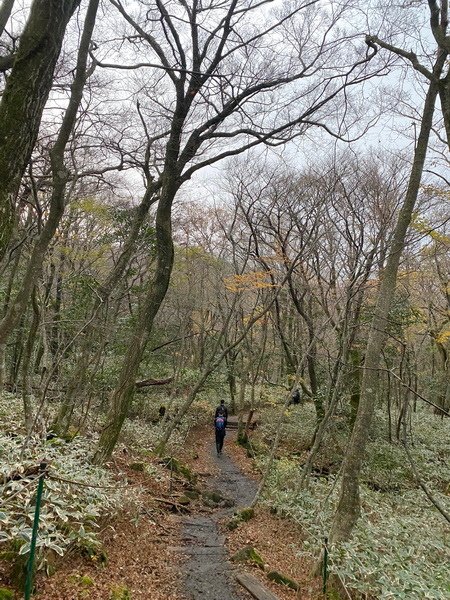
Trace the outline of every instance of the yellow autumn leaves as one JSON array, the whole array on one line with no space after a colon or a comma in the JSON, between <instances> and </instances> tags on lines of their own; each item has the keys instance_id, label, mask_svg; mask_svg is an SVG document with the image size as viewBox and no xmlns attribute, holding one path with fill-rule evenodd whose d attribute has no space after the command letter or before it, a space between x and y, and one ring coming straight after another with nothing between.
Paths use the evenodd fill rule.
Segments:
<instances>
[{"instance_id":1,"label":"yellow autumn leaves","mask_svg":"<svg viewBox=\"0 0 450 600\"><path fill-rule=\"evenodd\" d=\"M223 279L225 287L228 291L235 293L246 291L251 291L279 287L279 284L273 283L270 277L271 271L264 270L262 271L253 271L243 274L238 275L238 274L225 277Z\"/></svg>"}]
</instances>

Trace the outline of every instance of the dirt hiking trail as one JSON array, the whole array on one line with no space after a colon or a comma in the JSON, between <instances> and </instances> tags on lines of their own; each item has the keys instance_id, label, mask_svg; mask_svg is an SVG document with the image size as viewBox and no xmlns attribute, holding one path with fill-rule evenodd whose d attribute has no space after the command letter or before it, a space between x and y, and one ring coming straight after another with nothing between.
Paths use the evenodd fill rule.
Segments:
<instances>
[{"instance_id":1,"label":"dirt hiking trail","mask_svg":"<svg viewBox=\"0 0 450 600\"><path fill-rule=\"evenodd\" d=\"M225 545L225 536L220 534L219 522L228 516L232 516L233 512L249 505L253 499L257 489L257 483L244 474L227 453L231 444L235 443L235 432L228 432L223 454L217 456L212 438L210 446L210 458L219 472L215 475L208 477L206 484L209 489L221 495L225 500L226 507L219 508L210 515L192 515L184 519L182 538L185 544L182 552L189 556L184 566L184 595L190 600L242 600L252 597L235 583L235 566L229 562Z\"/></svg>"}]
</instances>

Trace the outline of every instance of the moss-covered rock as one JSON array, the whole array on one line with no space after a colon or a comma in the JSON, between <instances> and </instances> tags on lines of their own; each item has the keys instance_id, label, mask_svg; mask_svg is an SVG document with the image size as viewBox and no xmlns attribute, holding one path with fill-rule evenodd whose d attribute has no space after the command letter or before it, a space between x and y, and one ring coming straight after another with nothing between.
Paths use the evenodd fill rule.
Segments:
<instances>
[{"instance_id":1,"label":"moss-covered rock","mask_svg":"<svg viewBox=\"0 0 450 600\"><path fill-rule=\"evenodd\" d=\"M162 460L163 465L167 468L180 475L184 477L191 483L195 484L197 477L187 466L182 464L180 461L173 457L167 457Z\"/></svg>"},{"instance_id":2,"label":"moss-covered rock","mask_svg":"<svg viewBox=\"0 0 450 600\"><path fill-rule=\"evenodd\" d=\"M230 530L234 530L239 527L240 524L248 521L254 517L254 509L250 507L242 509L240 512L235 513L226 526Z\"/></svg>"},{"instance_id":3,"label":"moss-covered rock","mask_svg":"<svg viewBox=\"0 0 450 600\"><path fill-rule=\"evenodd\" d=\"M240 519L242 521L247 522L253 518L254 516L254 509L250 507L248 507L243 509L237 513L237 515Z\"/></svg>"},{"instance_id":4,"label":"moss-covered rock","mask_svg":"<svg viewBox=\"0 0 450 600\"><path fill-rule=\"evenodd\" d=\"M286 576L276 571L272 571L267 574L268 579L272 581L281 585L284 585L292 589L297 591L299 588L299 584L293 580Z\"/></svg>"},{"instance_id":5,"label":"moss-covered rock","mask_svg":"<svg viewBox=\"0 0 450 600\"><path fill-rule=\"evenodd\" d=\"M14 592L6 588L2 587L0 587L0 600L14 600L15 596Z\"/></svg>"},{"instance_id":6,"label":"moss-covered rock","mask_svg":"<svg viewBox=\"0 0 450 600\"><path fill-rule=\"evenodd\" d=\"M197 490L193 489L191 490L186 490L184 494L185 494L185 496L191 500L196 500L200 497L200 493Z\"/></svg>"},{"instance_id":7,"label":"moss-covered rock","mask_svg":"<svg viewBox=\"0 0 450 600\"><path fill-rule=\"evenodd\" d=\"M94 579L87 575L81 575L77 573L69 576L68 579L70 582L78 585L85 588L89 588L93 586L94 584Z\"/></svg>"},{"instance_id":8,"label":"moss-covered rock","mask_svg":"<svg viewBox=\"0 0 450 600\"><path fill-rule=\"evenodd\" d=\"M246 546L234 554L230 559L234 562L244 562L253 564L257 566L262 569L264 569L264 562L262 558L255 548L251 546Z\"/></svg>"},{"instance_id":9,"label":"moss-covered rock","mask_svg":"<svg viewBox=\"0 0 450 600\"><path fill-rule=\"evenodd\" d=\"M90 576L84 575L80 577L80 584L84 587L90 587L94 585L94 581Z\"/></svg>"},{"instance_id":10,"label":"moss-covered rock","mask_svg":"<svg viewBox=\"0 0 450 600\"><path fill-rule=\"evenodd\" d=\"M186 494L183 495L177 498L177 503L183 506L190 504L191 500Z\"/></svg>"},{"instance_id":11,"label":"moss-covered rock","mask_svg":"<svg viewBox=\"0 0 450 600\"><path fill-rule=\"evenodd\" d=\"M226 526L230 531L232 531L238 528L242 521L238 518L235 516L233 516L228 522Z\"/></svg>"},{"instance_id":12,"label":"moss-covered rock","mask_svg":"<svg viewBox=\"0 0 450 600\"><path fill-rule=\"evenodd\" d=\"M107 553L103 547L99 544L95 544L91 542L87 541L83 541L78 543L76 547L78 551L81 555L102 566L106 566L108 562L108 558Z\"/></svg>"},{"instance_id":13,"label":"moss-covered rock","mask_svg":"<svg viewBox=\"0 0 450 600\"><path fill-rule=\"evenodd\" d=\"M137 472L144 472L145 470L145 464L142 462L136 462L130 464L130 469Z\"/></svg>"},{"instance_id":14,"label":"moss-covered rock","mask_svg":"<svg viewBox=\"0 0 450 600\"><path fill-rule=\"evenodd\" d=\"M202 492L202 499L205 504L210 507L214 508L220 505L224 507L231 507L235 505L234 501L230 499L223 496L220 492L207 490Z\"/></svg>"},{"instance_id":15,"label":"moss-covered rock","mask_svg":"<svg viewBox=\"0 0 450 600\"><path fill-rule=\"evenodd\" d=\"M211 492L206 491L205 493L204 491L204 495L208 497L214 502L218 504L219 503L223 500L223 497L219 492L215 491L209 491Z\"/></svg>"}]
</instances>

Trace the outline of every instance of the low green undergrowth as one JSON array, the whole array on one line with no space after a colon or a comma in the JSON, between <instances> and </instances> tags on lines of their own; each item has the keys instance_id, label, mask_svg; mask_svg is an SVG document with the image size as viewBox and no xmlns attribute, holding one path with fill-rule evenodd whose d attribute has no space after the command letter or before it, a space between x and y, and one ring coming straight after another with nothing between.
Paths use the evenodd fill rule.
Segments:
<instances>
[{"instance_id":1,"label":"low green undergrowth","mask_svg":"<svg viewBox=\"0 0 450 600\"><path fill-rule=\"evenodd\" d=\"M368 460L364 469L361 491L362 514L351 542L330 548L330 568L352 593L367 593L380 600L439 600L450 597L450 578L448 574L448 549L450 545L450 526L440 513L433 507L415 481L407 456L401 444L389 443L381 433L385 429L382 416L378 415L378 427L368 445ZM326 478L313 476L308 490L297 490L300 468L299 458L286 458L276 461L268 482L264 501L272 510L301 524L307 537L300 551L311 557L319 557L324 538L329 532L340 489L340 481L335 474ZM445 509L450 513L450 502L448 486L450 479L450 419L442 420L428 413L422 412L412 416L412 435L410 448L418 471L426 484Z\"/></svg>"},{"instance_id":2,"label":"low green undergrowth","mask_svg":"<svg viewBox=\"0 0 450 600\"><path fill-rule=\"evenodd\" d=\"M116 482L107 470L90 464L89 459L92 454L93 440L79 436L68 443L58 438L47 440L32 438L24 450L25 435L20 429L12 430L10 424L14 422L14 414L20 414L20 400L11 395L3 395L0 400L0 550L11 563L15 557L25 556L29 553L37 487L36 466L43 461L49 465L45 481L37 545L38 567L44 567L52 553L63 556L69 548L95 547L98 543L97 531L101 517L113 515L130 501L124 482ZM136 489L132 494L136 498Z\"/></svg>"},{"instance_id":3,"label":"low green undergrowth","mask_svg":"<svg viewBox=\"0 0 450 600\"><path fill-rule=\"evenodd\" d=\"M369 592L381 600L407 599L411 600L433 599L438 600L449 596L450 588L447 563L450 529L424 496L416 490L394 494L385 494L371 490L364 486L361 491L363 512L353 538L349 543L330 549L330 570L340 576L348 588L362 592ZM278 464L266 492L265 501L272 510L301 524L307 536L302 552L310 556L318 556L324 539L329 532L339 489L336 479L312 481L309 489L297 493L291 489L279 489L281 480L290 481L298 475L297 464L284 461L282 465ZM450 503L447 498L447 508L450 509ZM440 500L445 501L441 494Z\"/></svg>"}]
</instances>

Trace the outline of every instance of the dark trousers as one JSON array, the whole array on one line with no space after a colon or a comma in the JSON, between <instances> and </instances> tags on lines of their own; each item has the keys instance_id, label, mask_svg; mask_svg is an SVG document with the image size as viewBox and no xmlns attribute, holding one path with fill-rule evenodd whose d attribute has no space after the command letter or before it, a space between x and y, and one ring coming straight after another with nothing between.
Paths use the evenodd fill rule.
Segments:
<instances>
[{"instance_id":1,"label":"dark trousers","mask_svg":"<svg viewBox=\"0 0 450 600\"><path fill-rule=\"evenodd\" d=\"M216 429L215 430L216 447L218 453L222 451L224 441L225 433L225 429L222 430Z\"/></svg>"}]
</instances>

